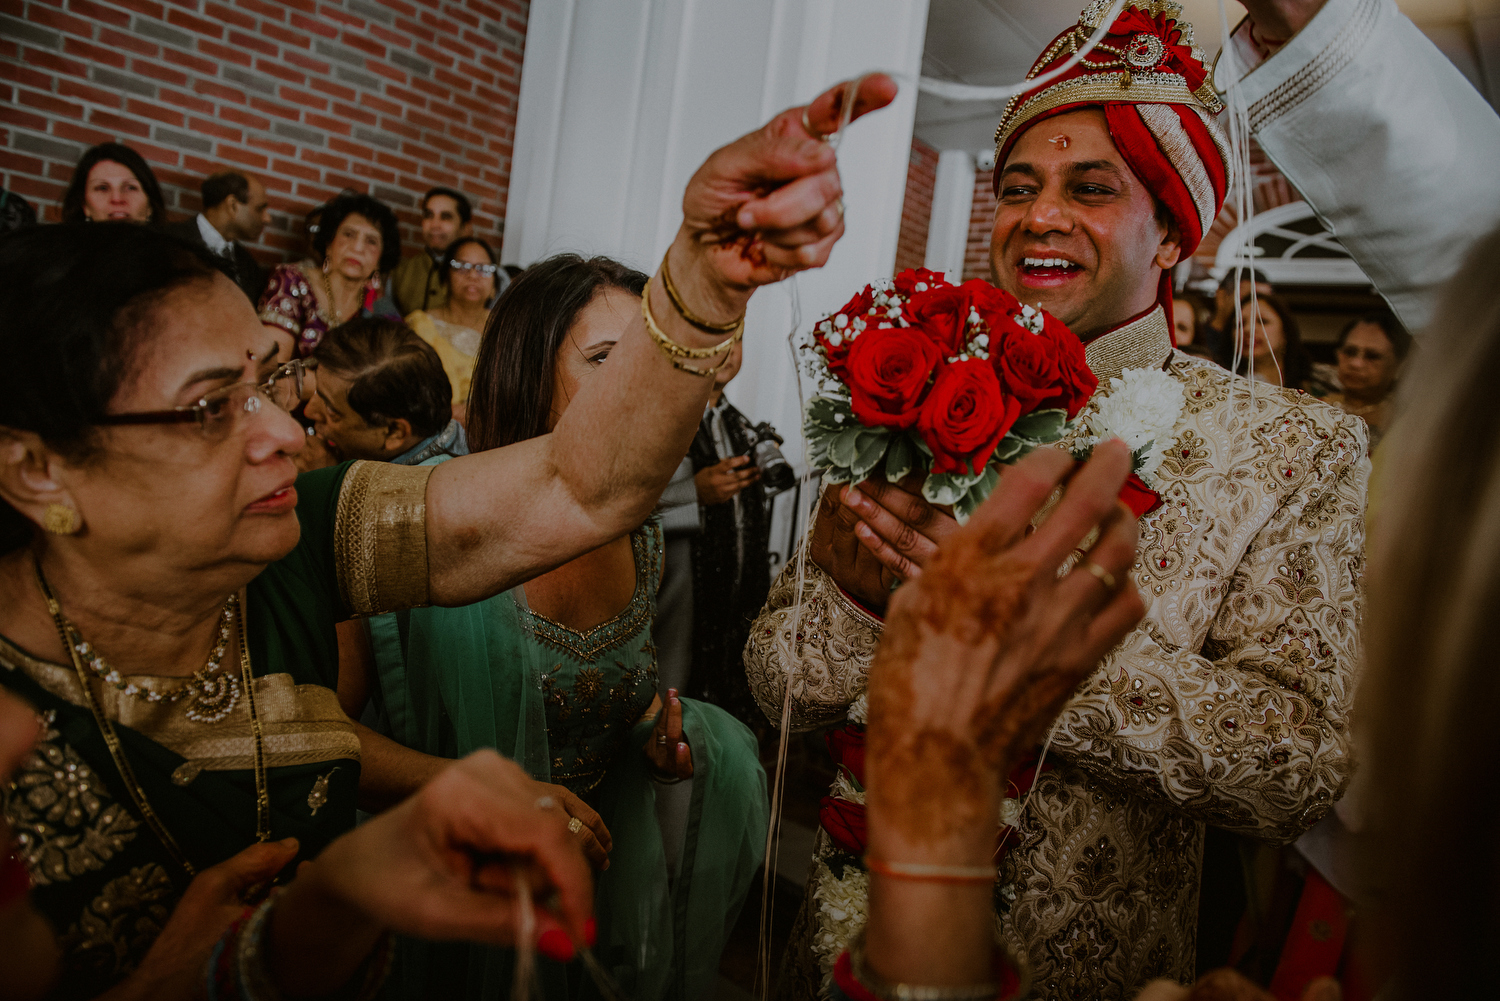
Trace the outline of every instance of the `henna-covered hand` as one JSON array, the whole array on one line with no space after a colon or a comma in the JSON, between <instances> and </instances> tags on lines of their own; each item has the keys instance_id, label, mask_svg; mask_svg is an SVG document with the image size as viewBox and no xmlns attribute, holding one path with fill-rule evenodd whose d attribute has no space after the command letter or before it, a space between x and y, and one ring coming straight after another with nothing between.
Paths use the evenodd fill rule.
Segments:
<instances>
[{"instance_id":1,"label":"henna-covered hand","mask_svg":"<svg viewBox=\"0 0 1500 1001\"><path fill-rule=\"evenodd\" d=\"M1064 452L1043 448L1004 472L999 487L966 525L948 537L920 576L893 596L881 645L869 675L868 790L872 849L932 847L928 859L986 859L993 840L1002 777L1019 751L1036 743L1078 684L1140 619L1145 607L1127 577L1136 547L1136 521L1116 500L1130 467L1129 451L1120 442L1107 442L1073 475L1059 504L1036 531L1026 534L1032 518L1075 467ZM1083 559L1099 571L1081 565L1060 578L1057 571L1096 527L1100 537Z\"/></svg>"},{"instance_id":2,"label":"henna-covered hand","mask_svg":"<svg viewBox=\"0 0 1500 1001\"><path fill-rule=\"evenodd\" d=\"M833 148L804 128L804 122L821 135L836 130L843 98L850 85L841 82L805 107L787 109L761 128L714 152L692 177L683 196L683 224L669 253L673 277L689 306L710 320L726 321L740 315L751 291L801 270L821 266L844 230L842 192ZM854 99L853 118L886 106L896 95L896 84L887 76L876 74L864 78Z\"/></svg>"}]
</instances>

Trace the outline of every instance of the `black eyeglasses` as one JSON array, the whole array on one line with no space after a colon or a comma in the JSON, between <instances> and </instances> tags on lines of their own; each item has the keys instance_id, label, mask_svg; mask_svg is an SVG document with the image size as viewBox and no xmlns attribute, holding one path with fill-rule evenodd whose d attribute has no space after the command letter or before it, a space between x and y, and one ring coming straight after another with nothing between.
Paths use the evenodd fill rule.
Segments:
<instances>
[{"instance_id":1,"label":"black eyeglasses","mask_svg":"<svg viewBox=\"0 0 1500 1001\"><path fill-rule=\"evenodd\" d=\"M307 373L317 368L317 359L295 359L276 368L264 382L244 382L232 384L206 394L193 405L165 410L106 415L96 422L102 426L151 425L196 422L211 441L226 438L236 430L245 415L257 413L264 399L289 412L304 400L308 386Z\"/></svg>"},{"instance_id":2,"label":"black eyeglasses","mask_svg":"<svg viewBox=\"0 0 1500 1001\"><path fill-rule=\"evenodd\" d=\"M464 273L469 272L476 272L483 276L494 276L498 270L497 266L493 264L486 264L452 261L449 266L450 270Z\"/></svg>"}]
</instances>

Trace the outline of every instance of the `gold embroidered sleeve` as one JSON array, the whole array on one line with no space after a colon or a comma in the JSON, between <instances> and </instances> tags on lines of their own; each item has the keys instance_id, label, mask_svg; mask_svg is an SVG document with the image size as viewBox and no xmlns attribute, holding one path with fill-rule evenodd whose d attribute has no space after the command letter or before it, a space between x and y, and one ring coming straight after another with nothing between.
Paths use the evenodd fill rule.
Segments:
<instances>
[{"instance_id":1,"label":"gold embroidered sleeve","mask_svg":"<svg viewBox=\"0 0 1500 1001\"><path fill-rule=\"evenodd\" d=\"M349 610L360 616L429 604L429 572L427 552L425 494L433 466L405 466L385 462L355 461L345 476L337 505L334 542L336 568L341 598Z\"/></svg>"},{"instance_id":2,"label":"gold embroidered sleeve","mask_svg":"<svg viewBox=\"0 0 1500 1001\"><path fill-rule=\"evenodd\" d=\"M1274 455L1268 463L1281 474L1301 468L1233 570L1201 652L1176 645L1148 620L1128 636L1066 707L1056 727L1054 748L1107 782L1125 782L1149 797L1167 800L1188 815L1213 825L1274 841L1290 841L1320 819L1342 793L1354 769L1348 717L1359 655L1366 479L1365 434L1357 419L1339 417L1321 443L1292 458Z\"/></svg>"},{"instance_id":3,"label":"gold embroidered sleeve","mask_svg":"<svg viewBox=\"0 0 1500 1001\"><path fill-rule=\"evenodd\" d=\"M797 562L795 555L773 582L766 604L752 626L744 658L750 689L769 721L779 726L789 685L791 692L790 730L803 731L838 721L865 688L865 681L882 629L880 621L852 602L811 558L806 558L802 582L800 615L798 611Z\"/></svg>"}]
</instances>

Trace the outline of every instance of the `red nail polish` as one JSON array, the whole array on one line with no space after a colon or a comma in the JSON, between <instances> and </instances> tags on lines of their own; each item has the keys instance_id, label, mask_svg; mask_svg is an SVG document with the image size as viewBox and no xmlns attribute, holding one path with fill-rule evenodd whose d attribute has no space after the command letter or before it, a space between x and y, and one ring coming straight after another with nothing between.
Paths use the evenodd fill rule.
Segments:
<instances>
[{"instance_id":1,"label":"red nail polish","mask_svg":"<svg viewBox=\"0 0 1500 1001\"><path fill-rule=\"evenodd\" d=\"M575 957L575 948L565 932L560 929L553 928L545 931L538 937L537 948L540 953L549 959L559 962L569 962Z\"/></svg>"},{"instance_id":2,"label":"red nail polish","mask_svg":"<svg viewBox=\"0 0 1500 1001\"><path fill-rule=\"evenodd\" d=\"M585 940L587 945L591 948L595 946L597 942L597 922L595 918L591 917L586 921L585 928Z\"/></svg>"}]
</instances>

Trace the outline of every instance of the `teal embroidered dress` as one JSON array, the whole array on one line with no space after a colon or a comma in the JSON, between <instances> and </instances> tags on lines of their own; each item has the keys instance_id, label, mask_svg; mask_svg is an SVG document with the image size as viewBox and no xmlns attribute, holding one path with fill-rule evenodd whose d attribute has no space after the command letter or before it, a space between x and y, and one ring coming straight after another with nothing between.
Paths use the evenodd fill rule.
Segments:
<instances>
[{"instance_id":1,"label":"teal embroidered dress","mask_svg":"<svg viewBox=\"0 0 1500 1001\"><path fill-rule=\"evenodd\" d=\"M631 535L637 583L627 608L597 627L581 633L529 610L523 588L462 608L422 608L369 620L379 680L373 694L378 728L406 746L452 758L486 746L517 760L535 779L564 785L600 812L613 838L610 869L596 875L597 956L633 1001L705 997L715 981L720 953L763 854L768 815L765 780L751 731L715 706L683 699L684 736L692 750L695 771L687 829L677 871L669 873L655 808L655 788L643 750L653 723L641 720L657 690L657 665L651 631L663 554L660 528L652 521ZM402 941L386 997L500 998L509 994L512 972L511 951L460 945ZM547 1001L597 997L580 967L537 960Z\"/></svg>"}]
</instances>

